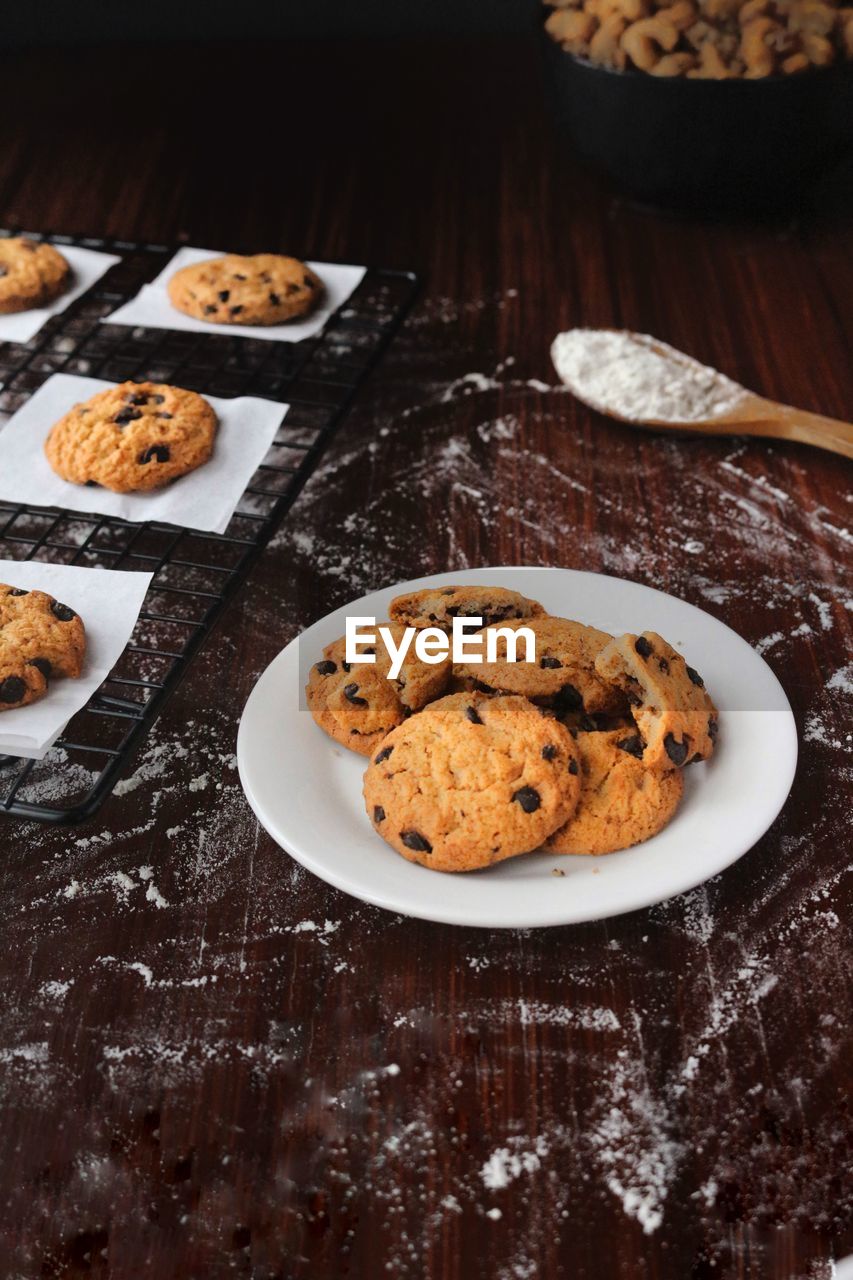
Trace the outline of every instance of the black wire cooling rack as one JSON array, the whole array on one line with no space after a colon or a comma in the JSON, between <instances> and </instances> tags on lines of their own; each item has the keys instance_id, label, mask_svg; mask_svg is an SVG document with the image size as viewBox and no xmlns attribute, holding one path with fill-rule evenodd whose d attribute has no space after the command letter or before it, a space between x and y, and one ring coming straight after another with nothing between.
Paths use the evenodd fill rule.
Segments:
<instances>
[{"instance_id":1,"label":"black wire cooling rack","mask_svg":"<svg viewBox=\"0 0 853 1280\"><path fill-rule=\"evenodd\" d=\"M41 762L0 755L0 812L51 822L75 822L91 816L111 791L133 749L147 731L209 629L294 500L367 375L401 325L415 295L418 280L412 273L369 268L357 290L317 336L297 343L101 324L104 318L158 274L176 247L15 231L33 238L113 252L122 258L93 289L48 323L28 344L0 343L0 427L53 372L77 373L112 381L149 380L176 384L217 397L255 395L289 403L290 409L268 454L250 482L224 535L216 535L154 522L139 524L112 518L0 501L0 558L147 571L154 575L135 630L117 666Z\"/></svg>"}]
</instances>

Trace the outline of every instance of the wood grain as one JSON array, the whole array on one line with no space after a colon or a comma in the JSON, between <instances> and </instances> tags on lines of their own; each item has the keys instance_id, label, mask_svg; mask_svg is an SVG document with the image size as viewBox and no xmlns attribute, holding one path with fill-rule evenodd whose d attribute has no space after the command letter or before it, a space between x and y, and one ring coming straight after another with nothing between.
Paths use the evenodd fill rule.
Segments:
<instances>
[{"instance_id":1,"label":"wood grain","mask_svg":"<svg viewBox=\"0 0 853 1280\"><path fill-rule=\"evenodd\" d=\"M293 45L44 51L0 60L7 115L0 143L0 223L224 247L235 244L423 270L423 302L366 390L322 466L166 710L135 768L91 825L69 831L6 823L0 879L4 932L0 1018L0 1255L6 1276L370 1278L599 1280L829 1277L832 1259L852 1250L845 1060L845 868L850 813L850 464L791 444L646 436L596 416L556 389L547 347L558 328L580 323L649 331L771 398L845 420L851 417L851 235L844 183L817 192L795 224L730 226L677 220L626 206L579 168L549 126L534 51L517 41L470 44ZM628 576L694 601L756 643L785 686L802 729L802 761L788 806L767 836L732 869L689 895L648 911L580 927L525 933L457 930L399 918L349 900L301 870L258 829L239 791L233 756L237 718L255 679L282 645L324 612L371 588L431 571L503 563L566 565Z\"/></svg>"}]
</instances>

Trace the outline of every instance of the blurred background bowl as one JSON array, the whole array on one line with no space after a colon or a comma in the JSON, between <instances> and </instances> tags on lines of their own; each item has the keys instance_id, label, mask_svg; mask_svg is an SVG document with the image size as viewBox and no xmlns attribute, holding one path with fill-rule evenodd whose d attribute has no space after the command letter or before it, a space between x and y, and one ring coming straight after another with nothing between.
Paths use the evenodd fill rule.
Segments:
<instances>
[{"instance_id":1,"label":"blurred background bowl","mask_svg":"<svg viewBox=\"0 0 853 1280\"><path fill-rule=\"evenodd\" d=\"M696 212L776 212L796 205L806 191L853 150L853 65L849 62L792 76L718 81L657 77L634 70L620 72L596 66L565 51L543 31L544 52L556 116L582 158L609 178L622 192L645 203Z\"/></svg>"}]
</instances>

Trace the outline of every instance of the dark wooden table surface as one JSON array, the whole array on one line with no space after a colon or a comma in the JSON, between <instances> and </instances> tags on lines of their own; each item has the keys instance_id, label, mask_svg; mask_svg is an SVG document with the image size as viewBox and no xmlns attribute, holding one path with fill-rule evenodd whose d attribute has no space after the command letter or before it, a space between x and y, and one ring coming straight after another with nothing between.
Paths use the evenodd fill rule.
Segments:
<instances>
[{"instance_id":1,"label":"dark wooden table surface","mask_svg":"<svg viewBox=\"0 0 853 1280\"><path fill-rule=\"evenodd\" d=\"M795 223L724 225L677 220L629 207L576 167L547 119L534 49L512 44L76 51L1 56L0 223L227 247L234 243L422 270L422 300L307 488L101 814L81 829L6 822L0 829L3 939L0 1020L0 1246L3 1276L397 1278L524 1280L747 1277L821 1280L853 1245L849 1207L850 1119L845 1094L846 869L851 785L851 469L840 458L794 446L643 436L594 416L555 388L547 345L568 324L621 325L657 334L770 396L851 418L851 228L844 184L816 193ZM314 619L369 589L427 572L500 563L571 566L626 576L684 597L730 624L761 651L788 691L801 733L801 763L789 803L769 833L735 867L684 897L622 918L541 932L475 931L407 920L352 901L300 869L257 826L236 781L236 721L256 678L280 648Z\"/></svg>"}]
</instances>

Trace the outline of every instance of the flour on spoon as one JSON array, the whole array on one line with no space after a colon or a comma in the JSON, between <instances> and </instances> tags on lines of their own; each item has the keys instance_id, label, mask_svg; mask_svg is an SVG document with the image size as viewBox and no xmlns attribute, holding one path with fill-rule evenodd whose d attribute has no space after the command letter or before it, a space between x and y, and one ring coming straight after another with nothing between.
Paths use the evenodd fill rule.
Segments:
<instances>
[{"instance_id":1,"label":"flour on spoon","mask_svg":"<svg viewBox=\"0 0 853 1280\"><path fill-rule=\"evenodd\" d=\"M692 422L719 417L733 410L750 393L724 375L648 335L610 330L573 329L559 334L551 346L551 356L559 377L579 399L598 411L631 421Z\"/></svg>"}]
</instances>

